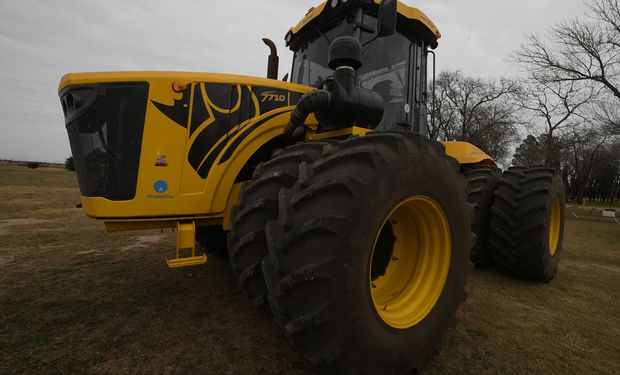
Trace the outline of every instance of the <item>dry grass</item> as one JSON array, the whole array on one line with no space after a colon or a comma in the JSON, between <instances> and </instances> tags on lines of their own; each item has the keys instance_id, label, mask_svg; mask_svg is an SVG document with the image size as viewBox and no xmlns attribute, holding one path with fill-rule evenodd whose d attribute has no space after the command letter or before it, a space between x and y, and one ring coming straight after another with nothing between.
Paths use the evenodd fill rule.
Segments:
<instances>
[{"instance_id":1,"label":"dry grass","mask_svg":"<svg viewBox=\"0 0 620 375\"><path fill-rule=\"evenodd\" d=\"M311 373L288 344L267 313L253 309L236 287L227 263L212 257L207 266L184 270L166 269L164 257L173 251L174 235L155 231L105 234L102 225L84 217L81 210L74 208L78 196L74 174L60 169L48 168L34 170L13 166L0 166L0 373L167 373L243 373ZM559 274L550 285L541 285L509 279L492 271L475 271L468 283L469 298L459 311L459 324L446 337L443 351L429 363L428 373L480 374L620 373L620 227L612 221L588 217L568 220L563 257Z\"/></svg>"}]
</instances>

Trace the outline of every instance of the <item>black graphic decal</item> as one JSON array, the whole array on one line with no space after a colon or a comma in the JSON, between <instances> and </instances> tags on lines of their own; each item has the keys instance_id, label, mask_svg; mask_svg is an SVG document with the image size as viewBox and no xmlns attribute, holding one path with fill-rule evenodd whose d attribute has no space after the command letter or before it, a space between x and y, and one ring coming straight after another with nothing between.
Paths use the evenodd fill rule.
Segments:
<instances>
[{"instance_id":1,"label":"black graphic decal","mask_svg":"<svg viewBox=\"0 0 620 375\"><path fill-rule=\"evenodd\" d=\"M189 103L191 92L191 87L188 85L186 89L183 92L181 100L174 100L174 104L171 106L160 103L153 101L151 101L159 110L171 120L184 128L188 127L187 126L189 110Z\"/></svg>"},{"instance_id":2,"label":"black graphic decal","mask_svg":"<svg viewBox=\"0 0 620 375\"><path fill-rule=\"evenodd\" d=\"M248 87L243 87L241 90L241 99L240 106L238 110L231 114L229 121L230 121L230 126L231 134L237 131L236 127L241 124L252 118L259 116L260 113L259 108L260 107L255 105L254 100L257 101Z\"/></svg>"},{"instance_id":3,"label":"black graphic decal","mask_svg":"<svg viewBox=\"0 0 620 375\"><path fill-rule=\"evenodd\" d=\"M228 161L241 143L256 129L266 122L285 112L278 111L253 124L253 120L263 114L285 107L298 100L301 94L279 89L214 83L194 82L191 119L189 117L189 103L192 89L188 86L180 100L175 100L173 107L152 101L154 105L164 114L173 121L184 128L188 127L189 121L189 138L194 139L189 149L187 158L190 165L201 178L205 179L219 156L224 152L218 165ZM240 132L240 136L231 141Z\"/></svg>"},{"instance_id":4,"label":"black graphic decal","mask_svg":"<svg viewBox=\"0 0 620 375\"><path fill-rule=\"evenodd\" d=\"M205 88L208 95L209 100L216 108L226 112L233 108L237 101L237 90L236 86L224 84L203 83L204 88ZM234 92L235 99L233 101L231 97L231 92Z\"/></svg>"},{"instance_id":5,"label":"black graphic decal","mask_svg":"<svg viewBox=\"0 0 620 375\"><path fill-rule=\"evenodd\" d=\"M230 159L230 158L241 142L253 131L264 123L281 114L282 112L276 113L265 118L259 121L243 130L242 134L235 139L230 145L230 146L225 152L218 164L218 165L223 163Z\"/></svg>"},{"instance_id":6,"label":"black graphic decal","mask_svg":"<svg viewBox=\"0 0 620 375\"><path fill-rule=\"evenodd\" d=\"M197 128L203 123L211 117L205 105L200 84L196 84L194 89L193 108L191 117L190 132L190 138Z\"/></svg>"},{"instance_id":7,"label":"black graphic decal","mask_svg":"<svg viewBox=\"0 0 620 375\"><path fill-rule=\"evenodd\" d=\"M202 175L199 171L203 161L213 146L221 139L227 135L229 128L229 119L230 111L227 104L223 108L217 108L207 107L207 101L202 99L206 99L217 106L213 101L213 97L217 97L219 102L225 99L227 103L232 90L236 91L237 87L226 84L207 84L201 83L196 85L193 111L208 113L210 116L206 118L210 122L200 132L191 146L188 155L188 160L193 169L197 171L202 178L206 178L206 174ZM192 113L192 122L191 129L197 129L204 123L200 122L194 123L194 116ZM205 88L206 98L203 98L201 93L198 99L199 93ZM202 115L197 118L203 118Z\"/></svg>"},{"instance_id":8,"label":"black graphic decal","mask_svg":"<svg viewBox=\"0 0 620 375\"><path fill-rule=\"evenodd\" d=\"M206 178L215 160L222 150L226 144L224 140L214 148L209 154L197 171L197 172L202 178Z\"/></svg>"},{"instance_id":9,"label":"black graphic decal","mask_svg":"<svg viewBox=\"0 0 620 375\"><path fill-rule=\"evenodd\" d=\"M296 105L303 95L302 93L294 92L290 92L289 95L289 105Z\"/></svg>"}]
</instances>

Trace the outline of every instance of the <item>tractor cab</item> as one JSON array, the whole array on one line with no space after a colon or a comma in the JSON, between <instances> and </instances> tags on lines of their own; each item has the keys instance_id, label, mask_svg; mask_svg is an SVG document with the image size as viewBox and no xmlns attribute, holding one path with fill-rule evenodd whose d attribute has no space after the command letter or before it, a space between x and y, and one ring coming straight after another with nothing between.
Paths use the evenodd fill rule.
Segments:
<instances>
[{"instance_id":1,"label":"tractor cab","mask_svg":"<svg viewBox=\"0 0 620 375\"><path fill-rule=\"evenodd\" d=\"M321 88L327 79L333 76L334 72L328 65L330 44L337 38L343 36L355 36L362 45L362 64L356 73L356 85L375 92L382 97L384 105L383 117L376 130L410 131L427 135L427 57L429 48L435 48L440 34L434 24L420 11L398 2L395 23L388 32L382 29L382 24L389 15L377 16L385 10L380 9L379 1L365 0L332 0L309 10L306 16L294 27L290 29L285 38L287 45L294 53L291 77L291 82Z\"/></svg>"}]
</instances>

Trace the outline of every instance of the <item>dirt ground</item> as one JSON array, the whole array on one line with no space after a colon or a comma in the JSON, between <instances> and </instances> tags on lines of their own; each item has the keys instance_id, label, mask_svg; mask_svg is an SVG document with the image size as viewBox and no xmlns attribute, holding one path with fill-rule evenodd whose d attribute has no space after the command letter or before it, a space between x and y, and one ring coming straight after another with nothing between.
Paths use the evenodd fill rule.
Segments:
<instances>
[{"instance_id":1,"label":"dirt ground","mask_svg":"<svg viewBox=\"0 0 620 375\"><path fill-rule=\"evenodd\" d=\"M0 374L45 373L144 374L252 374L257 373L304 374L313 373L294 352L267 312L254 309L236 286L227 262L211 257L206 266L179 270L169 270L164 260L174 252L174 233L155 231L106 233L102 225L84 216L81 210L74 208L79 196L74 173L54 168L29 169L0 164ZM620 374L620 224L578 211L568 217L560 271L553 283L544 285L514 280L492 271L475 270L467 283L469 298L458 311L458 325L447 333L442 352L433 358L425 373L433 374Z\"/></svg>"}]
</instances>

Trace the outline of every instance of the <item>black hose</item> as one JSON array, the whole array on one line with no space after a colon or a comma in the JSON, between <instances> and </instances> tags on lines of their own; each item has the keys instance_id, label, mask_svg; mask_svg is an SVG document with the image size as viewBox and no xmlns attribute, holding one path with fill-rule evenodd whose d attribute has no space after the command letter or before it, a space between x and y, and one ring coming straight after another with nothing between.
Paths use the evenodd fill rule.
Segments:
<instances>
[{"instance_id":1,"label":"black hose","mask_svg":"<svg viewBox=\"0 0 620 375\"><path fill-rule=\"evenodd\" d=\"M306 119L310 114L318 111L330 109L333 99L333 94L326 90L315 90L302 96L291 115L289 122L284 131L284 136L288 138L292 137L296 129L303 126Z\"/></svg>"}]
</instances>

